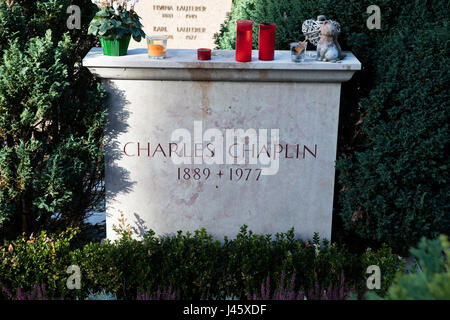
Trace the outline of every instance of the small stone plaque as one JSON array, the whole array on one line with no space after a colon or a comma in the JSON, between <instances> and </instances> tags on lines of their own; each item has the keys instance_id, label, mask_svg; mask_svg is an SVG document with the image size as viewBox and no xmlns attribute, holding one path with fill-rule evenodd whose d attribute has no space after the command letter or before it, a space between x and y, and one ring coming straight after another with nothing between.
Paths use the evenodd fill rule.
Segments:
<instances>
[{"instance_id":1,"label":"small stone plaque","mask_svg":"<svg viewBox=\"0 0 450 320\"><path fill-rule=\"evenodd\" d=\"M179 48L194 49L202 47L211 48L215 48L214 39L214 34L220 32L220 27L226 19L227 15L231 10L231 0L142 0L136 6L136 12L141 16L144 29L147 35L164 35L168 37L168 48L175 49ZM130 48L146 48L146 43L145 39L139 43L132 40L130 44Z\"/></svg>"}]
</instances>

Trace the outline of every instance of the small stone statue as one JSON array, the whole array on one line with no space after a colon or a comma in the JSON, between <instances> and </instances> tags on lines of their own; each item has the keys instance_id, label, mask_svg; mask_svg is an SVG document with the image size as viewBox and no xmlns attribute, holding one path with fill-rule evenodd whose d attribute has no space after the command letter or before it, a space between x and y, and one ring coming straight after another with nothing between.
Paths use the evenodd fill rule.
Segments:
<instances>
[{"instance_id":1,"label":"small stone statue","mask_svg":"<svg viewBox=\"0 0 450 320\"><path fill-rule=\"evenodd\" d=\"M341 48L337 40L339 33L335 25L328 21L324 21L321 28L321 35L320 40L317 46L317 60L322 61L328 61L335 62L344 58L346 56L342 52Z\"/></svg>"},{"instance_id":2,"label":"small stone statue","mask_svg":"<svg viewBox=\"0 0 450 320\"><path fill-rule=\"evenodd\" d=\"M307 37L308 41L317 47L317 59L321 61L336 61L344 58L345 57L337 40L342 28L338 22L331 20L327 20L325 16L321 15L315 20L311 19L304 22L302 26L302 32ZM321 49L319 54L319 45ZM327 59L332 58L334 59Z\"/></svg>"}]
</instances>

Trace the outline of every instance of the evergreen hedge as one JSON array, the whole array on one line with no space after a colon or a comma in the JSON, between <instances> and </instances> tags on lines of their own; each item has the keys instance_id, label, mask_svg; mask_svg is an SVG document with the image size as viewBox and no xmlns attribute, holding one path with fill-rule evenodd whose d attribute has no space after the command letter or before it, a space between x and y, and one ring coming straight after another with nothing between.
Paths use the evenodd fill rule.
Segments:
<instances>
[{"instance_id":1,"label":"evergreen hedge","mask_svg":"<svg viewBox=\"0 0 450 320\"><path fill-rule=\"evenodd\" d=\"M434 238L440 233L448 233L450 229L449 147L450 135L449 127L450 117L448 88L450 87L449 78L449 47L448 26L437 23L424 28L400 29L387 43L388 50L379 60L379 81L367 98L361 101L361 107L365 117L362 128L367 135L367 150L357 152L352 156L342 156L338 166L341 172L340 180L346 190L341 193L342 215L345 226L368 238L387 242L398 247L404 247L416 242L423 236Z\"/></svg>"},{"instance_id":2,"label":"evergreen hedge","mask_svg":"<svg viewBox=\"0 0 450 320\"><path fill-rule=\"evenodd\" d=\"M123 233L119 240L100 243L92 243L77 249L72 247L76 233L72 229L58 235L41 233L29 238L23 237L0 246L0 299L7 292L16 292L20 287L23 292L29 292L36 286L45 285L49 297L79 298L84 299L91 292L109 292L122 299L136 299L138 294L147 293L152 296L159 290L164 292L171 288L182 299L205 299L246 298L247 294L260 294L262 285L270 276L270 288L276 288L285 273L288 280L295 273L295 290L309 290L317 287L325 290L332 285L334 289L343 283L342 289L354 289L355 294L366 292L366 268L374 264L380 266L383 280L381 289L378 293L383 294L388 288L396 271L401 270L402 261L386 247L376 251L368 251L359 256L348 252L345 247L320 240L318 234L310 241L295 239L293 230L275 235L255 235L244 226L235 238L216 241L204 230L184 234L180 231L177 235L158 237L151 231L140 241L132 239L129 234ZM81 273L81 290L68 290L66 284L69 275L66 271L70 265L79 266Z\"/></svg>"},{"instance_id":3,"label":"evergreen hedge","mask_svg":"<svg viewBox=\"0 0 450 320\"><path fill-rule=\"evenodd\" d=\"M424 238L419 243L417 248L411 248L410 253L416 258L421 270L415 270L409 273L397 274L384 297L387 300L450 300L450 243L447 236L442 235L437 239L431 240ZM380 300L380 296L372 292L367 295L368 299Z\"/></svg>"},{"instance_id":4,"label":"evergreen hedge","mask_svg":"<svg viewBox=\"0 0 450 320\"><path fill-rule=\"evenodd\" d=\"M102 148L105 93L87 70L81 67L81 60L95 43L95 38L87 36L87 27L97 9L89 0L70 1L66 0L42 0L32 1L0 1L0 237L14 238L23 232L30 233L44 229L52 230L63 229L69 225L80 225L90 208L98 204L102 194L101 182L103 178L103 153ZM65 24L70 15L65 11L72 4L82 7L81 30L69 30Z\"/></svg>"},{"instance_id":5,"label":"evergreen hedge","mask_svg":"<svg viewBox=\"0 0 450 320\"><path fill-rule=\"evenodd\" d=\"M339 142L339 213L346 228L369 240L386 241L391 245L400 248L415 244L421 236L433 237L450 229L448 144L449 140L448 83L449 66L448 29L449 2L439 0L380 0L382 19L382 30L369 30L366 26L366 9L373 1L317 0L235 0L230 20L222 29L217 42L222 49L234 47L236 19L250 19L256 22L270 22L277 22L277 49L287 49L290 42L301 38L301 23L320 14L341 22L343 29L341 43L344 49L353 51L362 62L364 69L343 85ZM97 8L88 0L18 0L0 2L0 236L14 237L21 232L31 232L41 229L58 229L81 222L90 208L97 203L103 192L95 193L103 176L103 153L101 149L104 110L104 92L87 71L80 67L80 61L96 40L87 36L87 27ZM66 9L71 3L82 7L82 29L69 31L66 27ZM255 31L254 44L256 49L257 35Z\"/></svg>"},{"instance_id":6,"label":"evergreen hedge","mask_svg":"<svg viewBox=\"0 0 450 320\"><path fill-rule=\"evenodd\" d=\"M254 46L256 50L258 40L257 25L261 22L273 22L277 24L277 49L287 49L290 42L302 39L301 28L303 21L322 14L341 23L342 31L340 42L344 50L352 50L362 63L363 70L356 73L351 81L343 84L340 122L337 197L338 201L337 210L345 228L370 241L384 241L396 248L406 248L413 245L423 236L433 238L440 233L450 232L449 146L450 137L449 130L450 115L449 108L449 41L448 30L449 2L438 0L382 0L375 2L381 9L381 30L369 30L365 24L368 17L367 7L375 3L365 0L234 0L231 17L223 26L216 42L220 48L229 49L234 47L236 30L235 20L248 19L255 21Z\"/></svg>"}]
</instances>

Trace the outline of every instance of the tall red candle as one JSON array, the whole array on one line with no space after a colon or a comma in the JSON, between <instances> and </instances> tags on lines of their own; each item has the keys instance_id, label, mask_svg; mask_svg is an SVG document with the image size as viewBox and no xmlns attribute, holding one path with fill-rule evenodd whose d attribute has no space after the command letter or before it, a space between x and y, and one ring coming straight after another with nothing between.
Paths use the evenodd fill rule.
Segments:
<instances>
[{"instance_id":1,"label":"tall red candle","mask_svg":"<svg viewBox=\"0 0 450 320\"><path fill-rule=\"evenodd\" d=\"M276 24L263 23L259 25L259 60L274 60L275 42Z\"/></svg>"},{"instance_id":2,"label":"tall red candle","mask_svg":"<svg viewBox=\"0 0 450 320\"><path fill-rule=\"evenodd\" d=\"M237 23L236 51L236 61L241 62L247 62L251 61L252 57L252 33L253 21L245 20L238 20Z\"/></svg>"}]
</instances>

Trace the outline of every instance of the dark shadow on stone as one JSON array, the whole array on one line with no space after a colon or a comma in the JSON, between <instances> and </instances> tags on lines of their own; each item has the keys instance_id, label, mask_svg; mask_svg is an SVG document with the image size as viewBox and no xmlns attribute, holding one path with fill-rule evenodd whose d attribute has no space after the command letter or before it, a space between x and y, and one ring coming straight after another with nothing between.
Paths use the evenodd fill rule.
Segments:
<instances>
[{"instance_id":1,"label":"dark shadow on stone","mask_svg":"<svg viewBox=\"0 0 450 320\"><path fill-rule=\"evenodd\" d=\"M117 140L119 135L127 131L129 127L127 123L130 113L128 110L129 102L126 98L123 92L118 89L111 81L103 80L102 82L103 86L108 93L108 104L109 106L107 122L104 138L105 156L105 176L106 202L114 198L119 193L129 193L136 182L130 181L130 173L126 168L118 166L116 162L124 156L121 150L121 143Z\"/></svg>"},{"instance_id":2,"label":"dark shadow on stone","mask_svg":"<svg viewBox=\"0 0 450 320\"><path fill-rule=\"evenodd\" d=\"M128 56L132 55L147 54L148 54L148 49L144 48L136 48L134 49L129 49L127 53Z\"/></svg>"},{"instance_id":3,"label":"dark shadow on stone","mask_svg":"<svg viewBox=\"0 0 450 320\"><path fill-rule=\"evenodd\" d=\"M135 219L134 223L136 226L137 227L133 227L133 231L138 237L143 238L144 235L148 233L149 230L144 220L135 212L134 215Z\"/></svg>"}]
</instances>

